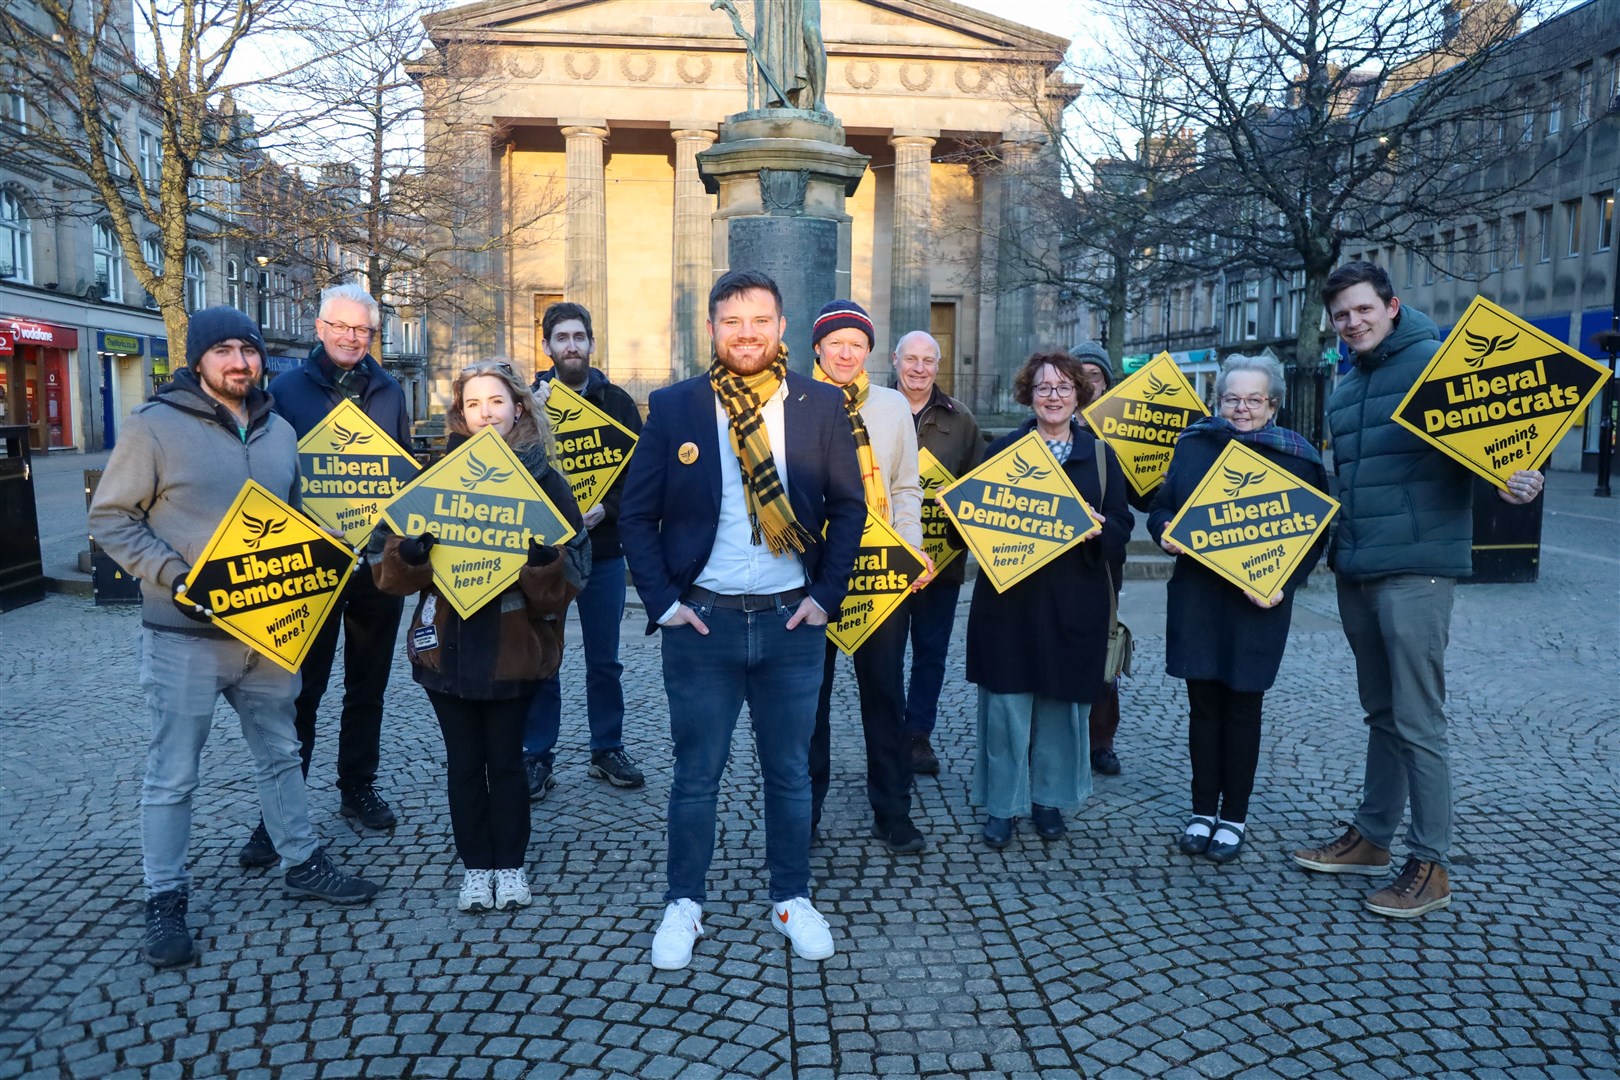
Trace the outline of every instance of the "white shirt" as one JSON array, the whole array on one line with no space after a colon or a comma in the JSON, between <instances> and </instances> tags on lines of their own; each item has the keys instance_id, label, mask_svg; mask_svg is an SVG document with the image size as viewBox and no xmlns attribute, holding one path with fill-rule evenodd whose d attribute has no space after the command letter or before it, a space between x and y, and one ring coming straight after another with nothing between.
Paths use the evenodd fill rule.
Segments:
<instances>
[{"instance_id":1,"label":"white shirt","mask_svg":"<svg viewBox=\"0 0 1620 1080\"><path fill-rule=\"evenodd\" d=\"M807 581L803 565L795 551L775 556L764 542L754 543L741 467L731 445L729 416L716 397L715 406L720 451L721 503L716 536L708 559L693 585L723 595L780 593L806 586ZM785 402L788 391L785 379L776 393L763 404L762 416L785 499L788 493L788 475L785 448ZM660 617L660 624L674 617L679 601Z\"/></svg>"}]
</instances>

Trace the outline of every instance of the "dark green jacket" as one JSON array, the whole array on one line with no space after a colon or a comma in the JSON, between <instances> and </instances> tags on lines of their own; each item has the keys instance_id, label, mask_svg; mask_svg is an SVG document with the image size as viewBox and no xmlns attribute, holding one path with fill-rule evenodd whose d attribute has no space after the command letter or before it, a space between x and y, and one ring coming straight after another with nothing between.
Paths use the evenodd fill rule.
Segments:
<instances>
[{"instance_id":1,"label":"dark green jacket","mask_svg":"<svg viewBox=\"0 0 1620 1080\"><path fill-rule=\"evenodd\" d=\"M1472 485L1469 471L1392 420L1397 407L1439 348L1441 338L1434 323L1420 311L1404 306L1390 335L1373 352L1353 356L1354 366L1330 395L1326 410L1342 508L1329 554L1330 565L1341 577L1358 580L1410 573L1456 578L1472 575Z\"/></svg>"}]
</instances>

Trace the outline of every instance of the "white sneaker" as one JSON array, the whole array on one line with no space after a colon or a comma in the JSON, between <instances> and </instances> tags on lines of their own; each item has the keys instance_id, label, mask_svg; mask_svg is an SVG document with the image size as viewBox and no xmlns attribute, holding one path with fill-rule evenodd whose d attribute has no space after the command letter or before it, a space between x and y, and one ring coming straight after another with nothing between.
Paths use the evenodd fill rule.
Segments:
<instances>
[{"instance_id":1,"label":"white sneaker","mask_svg":"<svg viewBox=\"0 0 1620 1080\"><path fill-rule=\"evenodd\" d=\"M653 967L662 970L678 970L687 967L690 962L695 942L704 935L701 923L702 910L699 904L689 898L682 898L668 904L661 924L652 942L651 961Z\"/></svg>"},{"instance_id":2,"label":"white sneaker","mask_svg":"<svg viewBox=\"0 0 1620 1080\"><path fill-rule=\"evenodd\" d=\"M490 911L494 908L495 902L492 890L494 871L486 869L469 869L465 873L458 897L457 905L459 910L465 913L478 913Z\"/></svg>"},{"instance_id":3,"label":"white sneaker","mask_svg":"<svg viewBox=\"0 0 1620 1080\"><path fill-rule=\"evenodd\" d=\"M799 957L809 960L824 960L832 956L835 950L828 924L806 897L797 897L773 905L771 923L791 941L794 951Z\"/></svg>"},{"instance_id":4,"label":"white sneaker","mask_svg":"<svg viewBox=\"0 0 1620 1080\"><path fill-rule=\"evenodd\" d=\"M495 884L494 907L500 910L507 910L529 906L532 902L532 894L523 868L499 869L494 871Z\"/></svg>"}]
</instances>

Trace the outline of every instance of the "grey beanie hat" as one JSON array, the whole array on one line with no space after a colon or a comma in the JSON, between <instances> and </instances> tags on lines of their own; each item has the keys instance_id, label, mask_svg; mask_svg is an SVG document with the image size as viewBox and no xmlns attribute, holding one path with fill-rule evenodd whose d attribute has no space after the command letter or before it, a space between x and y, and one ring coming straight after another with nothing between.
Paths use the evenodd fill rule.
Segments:
<instances>
[{"instance_id":1,"label":"grey beanie hat","mask_svg":"<svg viewBox=\"0 0 1620 1080\"><path fill-rule=\"evenodd\" d=\"M1095 364L1102 372L1107 386L1111 387L1114 380L1114 373L1111 360L1107 351L1098 341L1086 340L1076 344L1069 350L1070 354L1077 362Z\"/></svg>"}]
</instances>

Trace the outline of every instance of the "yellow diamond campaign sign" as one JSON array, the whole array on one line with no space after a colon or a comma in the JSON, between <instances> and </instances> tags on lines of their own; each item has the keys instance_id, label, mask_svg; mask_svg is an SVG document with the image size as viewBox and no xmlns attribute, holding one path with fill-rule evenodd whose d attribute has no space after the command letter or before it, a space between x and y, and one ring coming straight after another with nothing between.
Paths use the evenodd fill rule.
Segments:
<instances>
[{"instance_id":1,"label":"yellow diamond campaign sign","mask_svg":"<svg viewBox=\"0 0 1620 1080\"><path fill-rule=\"evenodd\" d=\"M364 544L383 506L404 489L419 472L418 463L354 403L346 398L298 442L303 510L322 525L342 533L352 547Z\"/></svg>"},{"instance_id":2,"label":"yellow diamond campaign sign","mask_svg":"<svg viewBox=\"0 0 1620 1080\"><path fill-rule=\"evenodd\" d=\"M952 528L950 520L936 499L937 495L955 481L954 477L927 448L919 448L919 466L922 497L921 519L923 538L923 549L932 561L937 572L963 553L946 540Z\"/></svg>"},{"instance_id":3,"label":"yellow diamond campaign sign","mask_svg":"<svg viewBox=\"0 0 1620 1080\"><path fill-rule=\"evenodd\" d=\"M489 426L434 464L383 510L383 519L396 534L411 538L429 532L438 540L429 552L435 585L464 619L513 583L526 562L531 539L549 545L565 543L575 532L497 431Z\"/></svg>"},{"instance_id":4,"label":"yellow diamond campaign sign","mask_svg":"<svg viewBox=\"0 0 1620 1080\"><path fill-rule=\"evenodd\" d=\"M972 550L981 570L1001 593L1076 545L1099 523L1037 432L1033 430L943 490L937 498Z\"/></svg>"},{"instance_id":5,"label":"yellow diamond campaign sign","mask_svg":"<svg viewBox=\"0 0 1620 1080\"><path fill-rule=\"evenodd\" d=\"M187 595L213 612L213 623L290 672L296 672L354 566L356 553L334 540L317 524L250 479L238 494L186 579Z\"/></svg>"},{"instance_id":6,"label":"yellow diamond campaign sign","mask_svg":"<svg viewBox=\"0 0 1620 1080\"><path fill-rule=\"evenodd\" d=\"M1512 473L1539 467L1601 389L1609 371L1483 297L1476 297L1397 409L1394 420L1504 490Z\"/></svg>"},{"instance_id":7,"label":"yellow diamond campaign sign","mask_svg":"<svg viewBox=\"0 0 1620 1080\"><path fill-rule=\"evenodd\" d=\"M1215 461L1190 498L1163 533L1189 555L1226 580L1269 601L1279 593L1290 574L1323 533L1339 507L1338 502L1234 439Z\"/></svg>"},{"instance_id":8,"label":"yellow diamond campaign sign","mask_svg":"<svg viewBox=\"0 0 1620 1080\"><path fill-rule=\"evenodd\" d=\"M1118 456L1127 480L1138 495L1145 495L1158 486L1168 467L1178 435L1191 423L1209 412L1168 352L1159 354L1086 408L1083 413L1092 430L1109 444Z\"/></svg>"},{"instance_id":9,"label":"yellow diamond campaign sign","mask_svg":"<svg viewBox=\"0 0 1620 1080\"><path fill-rule=\"evenodd\" d=\"M886 522L869 511L849 581L848 591L836 618L829 621L826 630L828 638L846 655L853 654L895 610L910 592L912 582L924 572L925 564Z\"/></svg>"},{"instance_id":10,"label":"yellow diamond campaign sign","mask_svg":"<svg viewBox=\"0 0 1620 1080\"><path fill-rule=\"evenodd\" d=\"M600 502L613 482L627 465L637 439L630 430L557 379L553 379L545 409L556 437L562 470L569 479L581 511L588 511Z\"/></svg>"}]
</instances>

